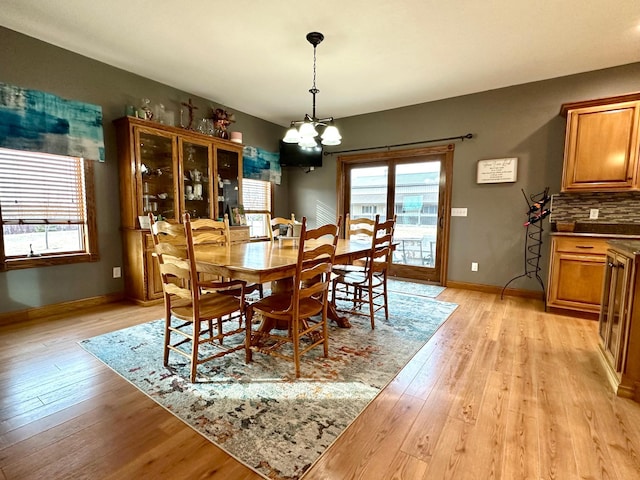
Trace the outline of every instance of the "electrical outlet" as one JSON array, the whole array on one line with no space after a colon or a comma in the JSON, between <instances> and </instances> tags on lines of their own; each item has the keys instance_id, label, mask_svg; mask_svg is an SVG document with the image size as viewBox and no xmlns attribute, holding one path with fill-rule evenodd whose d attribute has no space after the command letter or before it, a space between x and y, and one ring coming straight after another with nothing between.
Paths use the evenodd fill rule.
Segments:
<instances>
[{"instance_id":1,"label":"electrical outlet","mask_svg":"<svg viewBox=\"0 0 640 480\"><path fill-rule=\"evenodd\" d=\"M467 208L451 208L451 216L459 216L466 217L467 215Z\"/></svg>"},{"instance_id":2,"label":"electrical outlet","mask_svg":"<svg viewBox=\"0 0 640 480\"><path fill-rule=\"evenodd\" d=\"M598 219L599 215L599 210L597 209L592 209L594 208L590 209L589 219Z\"/></svg>"},{"instance_id":3,"label":"electrical outlet","mask_svg":"<svg viewBox=\"0 0 640 480\"><path fill-rule=\"evenodd\" d=\"M476 262L472 262L471 265L471 271L476 272L478 271L478 263Z\"/></svg>"},{"instance_id":4,"label":"electrical outlet","mask_svg":"<svg viewBox=\"0 0 640 480\"><path fill-rule=\"evenodd\" d=\"M113 278L120 278L121 276L121 267L113 267Z\"/></svg>"}]
</instances>

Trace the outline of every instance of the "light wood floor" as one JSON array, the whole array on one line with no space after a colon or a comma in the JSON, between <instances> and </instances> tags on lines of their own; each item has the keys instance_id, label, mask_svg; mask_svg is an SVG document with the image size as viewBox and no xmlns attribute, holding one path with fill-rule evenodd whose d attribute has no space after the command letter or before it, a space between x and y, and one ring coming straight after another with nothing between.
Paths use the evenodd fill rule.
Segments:
<instances>
[{"instance_id":1,"label":"light wood floor","mask_svg":"<svg viewBox=\"0 0 640 480\"><path fill-rule=\"evenodd\" d=\"M591 479L628 480L640 478L640 404L613 396L607 384L597 353L597 322L544 313L542 302L449 288L437 298L459 304L458 309L422 350L310 470L303 480L348 479ZM0 479L260 479L256 474L222 452L79 347L76 341L162 316L162 307L139 307L121 303L45 320L0 326Z\"/></svg>"}]
</instances>

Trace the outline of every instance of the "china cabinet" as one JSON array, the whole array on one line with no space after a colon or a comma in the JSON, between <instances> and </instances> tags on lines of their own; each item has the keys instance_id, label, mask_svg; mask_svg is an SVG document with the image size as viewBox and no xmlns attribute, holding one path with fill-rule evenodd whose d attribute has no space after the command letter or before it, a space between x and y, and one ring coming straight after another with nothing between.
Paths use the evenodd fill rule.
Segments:
<instances>
[{"instance_id":1,"label":"china cabinet","mask_svg":"<svg viewBox=\"0 0 640 480\"><path fill-rule=\"evenodd\" d=\"M242 145L196 132L132 117L125 117L114 121L117 133L120 180L120 209L123 241L124 271L126 294L134 300L145 303L162 297L162 288L152 252L153 246L148 228L144 223L149 213L170 221L179 221L186 211L194 218L221 218L235 206L241 204ZM239 234L245 236L243 229Z\"/></svg>"},{"instance_id":2,"label":"china cabinet","mask_svg":"<svg viewBox=\"0 0 640 480\"><path fill-rule=\"evenodd\" d=\"M613 241L607 253L606 266L602 294L602 307L599 318L600 352L608 379L616 394L640 401L640 393L638 389L640 381L640 296L638 295L640 287L638 265L638 253L640 242L617 242Z\"/></svg>"},{"instance_id":3,"label":"china cabinet","mask_svg":"<svg viewBox=\"0 0 640 480\"><path fill-rule=\"evenodd\" d=\"M561 114L567 118L562 186L562 191L617 191L636 190L640 188L640 179L638 173L638 160L640 144L639 128L640 122L640 93L565 104L561 106Z\"/></svg>"}]
</instances>

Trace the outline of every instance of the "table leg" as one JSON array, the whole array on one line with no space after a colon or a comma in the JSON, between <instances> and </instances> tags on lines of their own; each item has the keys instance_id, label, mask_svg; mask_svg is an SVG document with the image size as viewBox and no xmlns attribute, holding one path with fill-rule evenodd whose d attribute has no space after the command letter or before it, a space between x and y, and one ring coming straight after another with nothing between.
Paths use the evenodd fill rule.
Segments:
<instances>
[{"instance_id":1,"label":"table leg","mask_svg":"<svg viewBox=\"0 0 640 480\"><path fill-rule=\"evenodd\" d=\"M343 328L351 328L351 325L347 317L343 316L340 316L335 306L332 302L329 302L327 316L328 319L334 321L338 327Z\"/></svg>"}]
</instances>

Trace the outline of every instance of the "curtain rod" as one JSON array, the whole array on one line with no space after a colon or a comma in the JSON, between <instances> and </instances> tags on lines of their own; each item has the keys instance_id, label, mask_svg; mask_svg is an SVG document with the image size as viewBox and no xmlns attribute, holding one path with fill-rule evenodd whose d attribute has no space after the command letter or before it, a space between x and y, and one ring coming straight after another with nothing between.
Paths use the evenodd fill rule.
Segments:
<instances>
[{"instance_id":1,"label":"curtain rod","mask_svg":"<svg viewBox=\"0 0 640 480\"><path fill-rule=\"evenodd\" d=\"M398 144L382 146L369 147L354 149L335 151L328 152L324 152L324 156L328 155L344 153L378 149L388 149L396 147L400 147L414 145L426 143L439 142L445 141L458 140L464 141L465 139L469 139L473 138L473 134L469 133L465 135L427 140Z\"/></svg>"}]
</instances>

